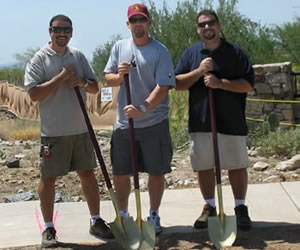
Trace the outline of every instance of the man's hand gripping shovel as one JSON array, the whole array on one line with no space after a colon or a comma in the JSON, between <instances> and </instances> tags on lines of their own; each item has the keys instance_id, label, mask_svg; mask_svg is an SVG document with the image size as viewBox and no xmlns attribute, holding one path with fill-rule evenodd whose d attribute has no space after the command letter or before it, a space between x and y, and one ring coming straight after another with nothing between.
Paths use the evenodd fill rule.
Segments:
<instances>
[{"instance_id":1,"label":"man's hand gripping shovel","mask_svg":"<svg viewBox=\"0 0 300 250\"><path fill-rule=\"evenodd\" d=\"M129 135L131 152L132 168L134 180L135 195L136 203L137 214L136 223L140 233L140 250L149 249L153 249L155 245L155 231L152 222L148 221L142 221L141 203L139 185L139 180L137 166L135 143L134 130L133 119L129 117L128 121L129 125ZM128 74L124 75L126 91L128 105L132 104L131 103L131 96L130 91L129 78Z\"/></svg>"},{"instance_id":2,"label":"man's hand gripping shovel","mask_svg":"<svg viewBox=\"0 0 300 250\"><path fill-rule=\"evenodd\" d=\"M121 218L119 211L119 207L116 195L112 187L103 157L102 157L100 149L90 121L79 89L76 86L74 89L80 104L81 109L83 113L89 132L96 154L101 167L102 172L108 189L109 190L116 215L116 218L113 222L109 223L110 227L115 238L122 247L129 250L135 250L139 249L140 245L140 233L132 217L125 218Z\"/></svg>"},{"instance_id":3,"label":"man's hand gripping shovel","mask_svg":"<svg viewBox=\"0 0 300 250\"><path fill-rule=\"evenodd\" d=\"M221 176L221 172L220 167L218 146L217 137L215 117L215 111L214 102L213 89L208 88L209 94L209 102L211 122L211 126L213 141L214 153L217 190L219 209L219 215L214 217L208 217L208 231L210 239L213 243L217 249L224 248L222 247L232 246L236 238L236 231L237 233L236 224L236 216L226 216L224 213L222 193Z\"/></svg>"}]
</instances>

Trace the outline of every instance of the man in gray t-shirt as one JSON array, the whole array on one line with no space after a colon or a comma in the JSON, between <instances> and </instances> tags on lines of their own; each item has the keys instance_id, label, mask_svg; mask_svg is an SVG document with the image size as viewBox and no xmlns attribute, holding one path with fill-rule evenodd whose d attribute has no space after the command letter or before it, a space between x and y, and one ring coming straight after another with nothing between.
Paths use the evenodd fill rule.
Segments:
<instances>
[{"instance_id":1,"label":"man in gray t-shirt","mask_svg":"<svg viewBox=\"0 0 300 250\"><path fill-rule=\"evenodd\" d=\"M65 175L71 171L76 171L81 181L83 192L87 201L91 217L90 233L96 236L106 238L112 238L112 234L110 229L100 216L99 193L97 181L95 177L93 169L97 166L93 147L79 102L74 91L73 87L79 87L82 96L86 101L86 92L93 93L97 93L99 89L95 74L84 55L76 49L67 46L72 36L72 22L69 17L62 15L56 15L50 21L49 33L52 40L46 46L37 52L27 65L25 72L25 80L24 84L32 100L39 102L40 115L41 119L41 143L40 162L41 176L38 191L41 205L41 209L45 224L45 229L42 235L42 247L52 247L57 245L55 225L53 223L53 213L55 193L55 184L57 177Z\"/></svg>"},{"instance_id":2,"label":"man in gray t-shirt","mask_svg":"<svg viewBox=\"0 0 300 250\"><path fill-rule=\"evenodd\" d=\"M128 18L127 25L131 32L133 37L119 41L113 46L110 57L104 70L106 79L108 86L120 86L120 90L118 98L117 118L112 137L111 158L112 162L115 188L118 196L121 211L120 212L121 216L128 216L128 198L131 190L130 179L130 175L132 174L131 165L128 128L128 118L134 118L135 140L137 150L138 170L149 174L148 188L150 199L150 213L148 218L153 224L157 235L161 232L160 219L158 212L164 189L164 174L171 171L170 165L172 157L172 148L169 130L168 119L168 93L169 89L175 87L175 80L173 64L169 53L166 47L157 41L150 38L148 34L148 30L151 24L151 19L148 11L145 5L141 4L135 4L128 7ZM127 106L126 92L124 84L124 75L128 74L130 83L132 104Z\"/></svg>"}]
</instances>

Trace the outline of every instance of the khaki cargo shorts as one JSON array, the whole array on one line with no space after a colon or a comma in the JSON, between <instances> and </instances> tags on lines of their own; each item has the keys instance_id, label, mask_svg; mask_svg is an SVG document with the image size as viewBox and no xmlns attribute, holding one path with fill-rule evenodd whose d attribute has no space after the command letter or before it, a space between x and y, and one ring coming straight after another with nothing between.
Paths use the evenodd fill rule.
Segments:
<instances>
[{"instance_id":1,"label":"khaki cargo shorts","mask_svg":"<svg viewBox=\"0 0 300 250\"><path fill-rule=\"evenodd\" d=\"M248 155L246 142L247 136L238 136L228 135L217 133L218 144L220 165L221 169L231 170L245 168L249 167ZM190 154L191 164L194 171L199 171L211 169L215 167L214 160L214 154L212 137L212 133L200 132L195 133L190 133Z\"/></svg>"},{"instance_id":2,"label":"khaki cargo shorts","mask_svg":"<svg viewBox=\"0 0 300 250\"><path fill-rule=\"evenodd\" d=\"M41 137L40 165L41 177L52 177L63 176L72 171L85 170L93 169L97 167L95 155L92 143L90 137L88 133L76 135L67 136L51 137Z\"/></svg>"}]
</instances>

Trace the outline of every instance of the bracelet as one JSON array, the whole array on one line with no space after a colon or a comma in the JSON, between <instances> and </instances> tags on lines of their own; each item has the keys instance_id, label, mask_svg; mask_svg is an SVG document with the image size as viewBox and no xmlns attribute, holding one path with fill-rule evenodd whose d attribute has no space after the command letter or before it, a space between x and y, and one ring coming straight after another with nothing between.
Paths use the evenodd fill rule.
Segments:
<instances>
[{"instance_id":1,"label":"bracelet","mask_svg":"<svg viewBox=\"0 0 300 250\"><path fill-rule=\"evenodd\" d=\"M88 84L88 81L86 81L84 85L83 84L82 88L86 88Z\"/></svg>"}]
</instances>

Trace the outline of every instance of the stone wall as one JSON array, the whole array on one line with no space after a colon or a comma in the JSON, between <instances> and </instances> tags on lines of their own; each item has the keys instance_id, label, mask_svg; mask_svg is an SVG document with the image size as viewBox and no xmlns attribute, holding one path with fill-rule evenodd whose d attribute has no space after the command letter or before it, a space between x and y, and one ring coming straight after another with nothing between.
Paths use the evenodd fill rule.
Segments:
<instances>
[{"instance_id":1,"label":"stone wall","mask_svg":"<svg viewBox=\"0 0 300 250\"><path fill-rule=\"evenodd\" d=\"M300 104L290 103L284 101L296 101L295 95L296 91L294 88L291 63L289 62L285 62L283 63L279 63L260 65L254 65L253 67L255 71L255 82L254 91L248 93L248 97L246 111L246 116L250 118L263 119L268 115L272 113L275 114L280 122L295 124L300 121ZM248 99L260 99L263 101L252 101ZM266 100L273 100L279 102L272 102Z\"/></svg>"}]
</instances>

